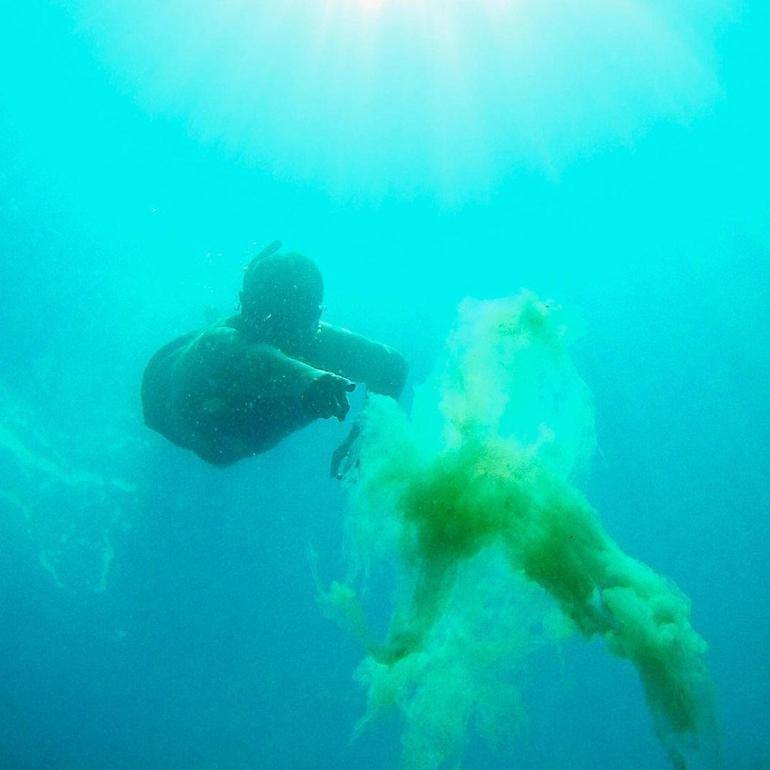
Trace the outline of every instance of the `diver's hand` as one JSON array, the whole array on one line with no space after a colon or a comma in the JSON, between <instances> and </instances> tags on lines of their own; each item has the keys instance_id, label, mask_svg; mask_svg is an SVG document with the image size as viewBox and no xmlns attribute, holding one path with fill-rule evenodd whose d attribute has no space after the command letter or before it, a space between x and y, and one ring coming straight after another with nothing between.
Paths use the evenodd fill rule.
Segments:
<instances>
[{"instance_id":1,"label":"diver's hand","mask_svg":"<svg viewBox=\"0 0 770 770\"><path fill-rule=\"evenodd\" d=\"M357 468L359 463L358 456L358 444L357 440L361 432L361 426L359 422L354 422L350 432L340 445L336 448L332 455L330 466L330 476L338 480L342 480L353 468Z\"/></svg>"},{"instance_id":2,"label":"diver's hand","mask_svg":"<svg viewBox=\"0 0 770 770\"><path fill-rule=\"evenodd\" d=\"M355 389L355 384L345 378L329 373L325 373L312 381L305 391L302 397L302 403L306 413L315 417L327 419L334 416L340 421L344 420L350 408L347 394Z\"/></svg>"}]
</instances>

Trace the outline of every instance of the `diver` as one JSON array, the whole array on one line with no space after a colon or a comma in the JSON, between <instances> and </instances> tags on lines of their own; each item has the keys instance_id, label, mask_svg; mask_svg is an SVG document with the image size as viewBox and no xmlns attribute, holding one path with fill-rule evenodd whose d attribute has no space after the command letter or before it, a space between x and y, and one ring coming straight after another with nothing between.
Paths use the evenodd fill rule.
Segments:
<instances>
[{"instance_id":1,"label":"diver","mask_svg":"<svg viewBox=\"0 0 770 770\"><path fill-rule=\"evenodd\" d=\"M177 338L161 348L148 362L141 385L145 424L182 448L190 449L209 463L224 466L271 449L286 436L319 418L344 420L349 410L348 395L360 381L371 391L399 399L407 376L407 363L398 351L322 321L323 279L316 263L302 254L280 252L281 242L275 242L258 254L245 269L238 314ZM359 431L357 423L332 457L331 473L339 479L342 467L351 461L351 450Z\"/></svg>"}]
</instances>

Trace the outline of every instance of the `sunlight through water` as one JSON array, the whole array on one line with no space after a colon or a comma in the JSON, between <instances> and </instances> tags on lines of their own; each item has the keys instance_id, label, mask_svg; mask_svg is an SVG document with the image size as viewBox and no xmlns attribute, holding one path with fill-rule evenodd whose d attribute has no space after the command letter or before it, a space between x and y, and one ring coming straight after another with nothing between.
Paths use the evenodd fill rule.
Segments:
<instances>
[{"instance_id":1,"label":"sunlight through water","mask_svg":"<svg viewBox=\"0 0 770 770\"><path fill-rule=\"evenodd\" d=\"M430 189L450 198L484 194L519 168L537 168L555 175L576 156L593 152L597 145L629 144L660 120L691 121L720 93L711 48L726 10L722 0L660 2L656 0L492 0L464 1L340 0L253 3L242 0L174 0L161 4L145 0L119 4L96 0L79 0L80 28L98 44L102 56L149 111L180 118L203 140L223 144L234 154L275 175L310 181L346 194L420 193Z\"/></svg>"}]
</instances>

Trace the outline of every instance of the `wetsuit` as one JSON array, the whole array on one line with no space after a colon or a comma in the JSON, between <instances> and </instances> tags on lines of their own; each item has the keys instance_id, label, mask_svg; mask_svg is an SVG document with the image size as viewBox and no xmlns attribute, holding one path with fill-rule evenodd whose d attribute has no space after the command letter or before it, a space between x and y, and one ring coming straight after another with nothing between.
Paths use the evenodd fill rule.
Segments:
<instances>
[{"instance_id":1,"label":"wetsuit","mask_svg":"<svg viewBox=\"0 0 770 770\"><path fill-rule=\"evenodd\" d=\"M300 352L288 355L278 348L261 342L244 332L235 317L180 337L161 348L151 359L144 373L142 395L145 423L179 446L190 449L210 463L224 465L270 449L291 433L305 426L319 416L308 411L302 396L312 381L328 372L356 382L363 382L371 391L398 398L403 388L407 369L403 357L393 349L346 330L323 323Z\"/></svg>"}]
</instances>

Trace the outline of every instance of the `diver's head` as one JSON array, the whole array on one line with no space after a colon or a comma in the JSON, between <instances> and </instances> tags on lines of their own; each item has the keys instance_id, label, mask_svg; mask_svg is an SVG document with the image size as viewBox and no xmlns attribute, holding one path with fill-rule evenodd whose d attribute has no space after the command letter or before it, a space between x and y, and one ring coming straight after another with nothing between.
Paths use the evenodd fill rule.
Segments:
<instances>
[{"instance_id":1,"label":"diver's head","mask_svg":"<svg viewBox=\"0 0 770 770\"><path fill-rule=\"evenodd\" d=\"M323 281L319 268L313 260L301 254L276 252L281 244L275 244L262 251L246 268L241 295L241 316L245 326L266 342L277 346L297 349L308 343L317 332L323 302Z\"/></svg>"}]
</instances>

